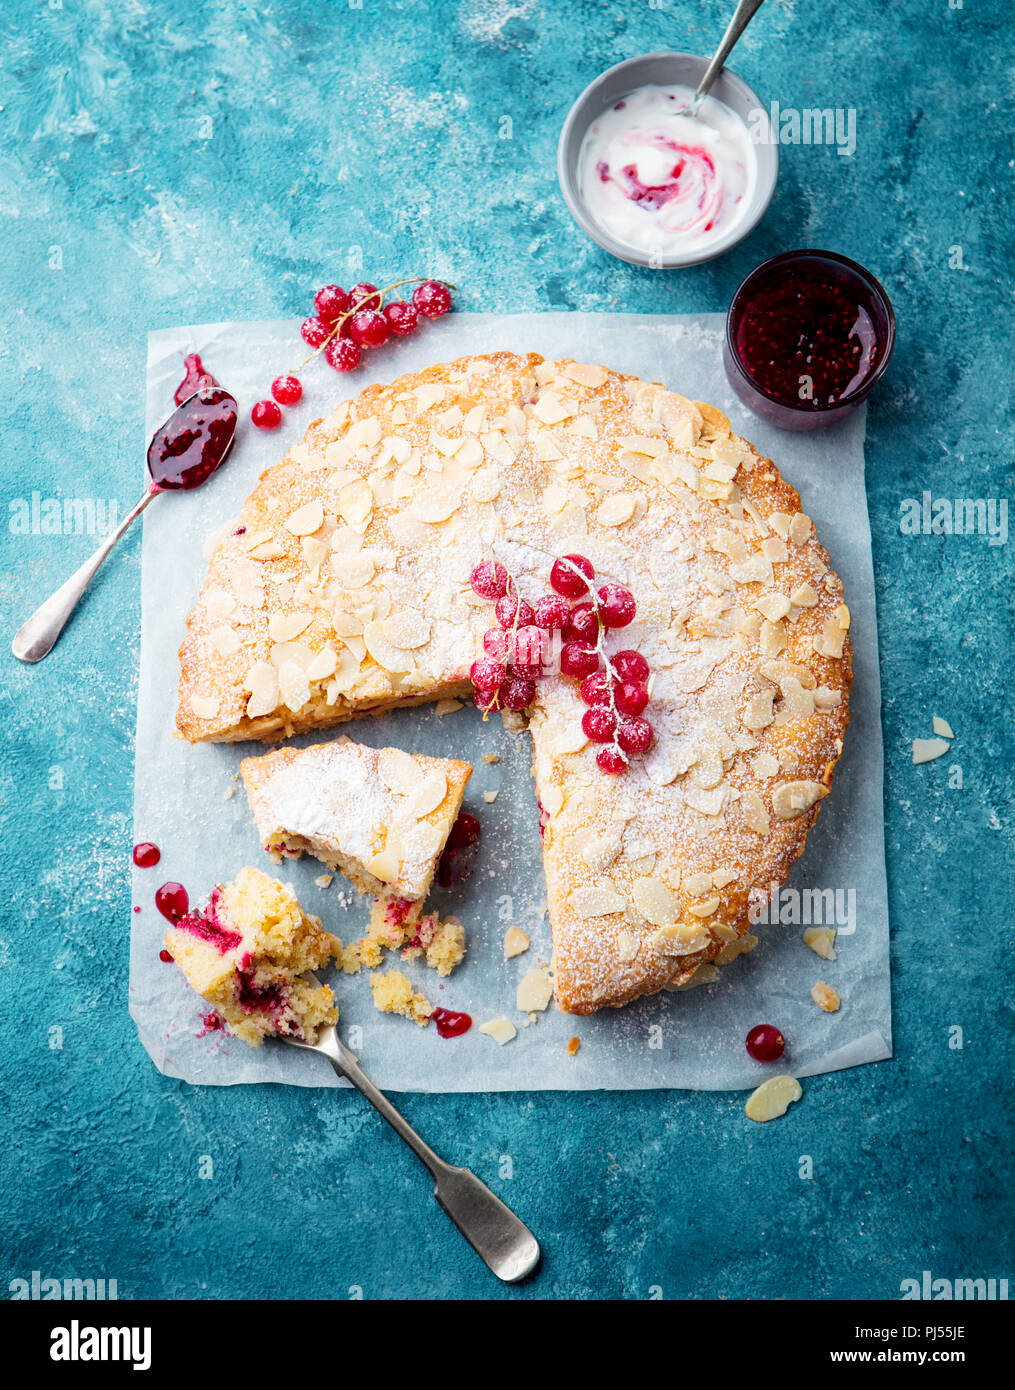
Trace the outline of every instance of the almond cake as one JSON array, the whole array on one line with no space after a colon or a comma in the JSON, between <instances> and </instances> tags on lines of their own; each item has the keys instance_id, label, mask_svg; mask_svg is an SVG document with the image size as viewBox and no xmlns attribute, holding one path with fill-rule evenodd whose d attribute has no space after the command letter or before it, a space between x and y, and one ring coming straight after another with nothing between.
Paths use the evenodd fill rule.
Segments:
<instances>
[{"instance_id":1,"label":"almond cake","mask_svg":"<svg viewBox=\"0 0 1015 1390\"><path fill-rule=\"evenodd\" d=\"M619 776L605 774L581 726L585 709L576 683L556 670L539 681L529 708L558 1006L580 1015L685 981L747 932L750 891L782 882L803 848L842 750L851 678L850 620L841 585L795 492L717 410L650 383L596 366L499 351L432 367L344 402L260 479L234 529L216 548L182 647L178 734L191 741L278 740L375 711L473 693L469 675L493 606L470 587L472 568L484 558L504 567L522 600L536 600L557 557L580 551L602 578L627 586L638 608L622 642L643 654L651 671L652 746Z\"/></svg>"}]
</instances>

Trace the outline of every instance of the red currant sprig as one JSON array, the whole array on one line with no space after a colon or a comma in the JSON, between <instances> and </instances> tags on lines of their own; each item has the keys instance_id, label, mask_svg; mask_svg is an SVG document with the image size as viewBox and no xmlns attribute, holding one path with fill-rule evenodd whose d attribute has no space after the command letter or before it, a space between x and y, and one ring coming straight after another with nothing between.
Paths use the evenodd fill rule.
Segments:
<instances>
[{"instance_id":1,"label":"red currant sprig","mask_svg":"<svg viewBox=\"0 0 1015 1390\"><path fill-rule=\"evenodd\" d=\"M482 560L473 569L469 580L475 593L495 602L496 627L490 628L483 636L484 657L473 663L469 673L475 689L475 703L486 719L494 709L522 711L535 699L536 681L542 673L545 662L544 631L537 625L532 607L518 595L515 583L503 565L493 560Z\"/></svg>"},{"instance_id":2,"label":"red currant sprig","mask_svg":"<svg viewBox=\"0 0 1015 1390\"><path fill-rule=\"evenodd\" d=\"M390 336L408 336L418 328L420 317L436 319L451 309L451 284L422 277L406 277L381 289L367 282L355 285L348 292L338 285L325 285L316 292L313 302L314 314L303 322L300 335L313 351L296 369L301 370L323 352L330 366L341 372L350 372L360 364L362 351L383 346ZM256 402L251 413L252 422L260 428L275 429L282 423L281 406L295 405L303 396L302 382L293 371L276 378L271 388L272 399ZM411 302L396 300L384 305L385 295L405 284L416 284Z\"/></svg>"}]
</instances>

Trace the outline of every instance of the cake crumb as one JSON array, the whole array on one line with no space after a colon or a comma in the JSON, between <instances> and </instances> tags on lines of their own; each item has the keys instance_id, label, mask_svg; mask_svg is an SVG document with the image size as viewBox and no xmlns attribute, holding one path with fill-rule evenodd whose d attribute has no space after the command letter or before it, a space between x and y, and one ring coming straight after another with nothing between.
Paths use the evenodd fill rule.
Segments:
<instances>
[{"instance_id":1,"label":"cake crumb","mask_svg":"<svg viewBox=\"0 0 1015 1390\"><path fill-rule=\"evenodd\" d=\"M823 981L818 981L812 986L811 996L816 1005L825 1012L836 1012L840 1007L841 1001L839 993L835 988Z\"/></svg>"},{"instance_id":2,"label":"cake crumb","mask_svg":"<svg viewBox=\"0 0 1015 1390\"><path fill-rule=\"evenodd\" d=\"M412 961L424 954L426 963L442 977L447 977L465 956L466 940L464 925L454 916L441 920L435 912L421 918L409 943L402 952L402 959Z\"/></svg>"},{"instance_id":3,"label":"cake crumb","mask_svg":"<svg viewBox=\"0 0 1015 1390\"><path fill-rule=\"evenodd\" d=\"M324 889L328 888L333 880L333 874L323 874L315 877L315 883L319 888Z\"/></svg>"},{"instance_id":4,"label":"cake crumb","mask_svg":"<svg viewBox=\"0 0 1015 1390\"><path fill-rule=\"evenodd\" d=\"M494 790L484 791L483 796L484 801L488 804L493 804L497 798L498 792L495 788Z\"/></svg>"},{"instance_id":5,"label":"cake crumb","mask_svg":"<svg viewBox=\"0 0 1015 1390\"><path fill-rule=\"evenodd\" d=\"M581 1045L580 1040L576 1035L569 1040L567 1047L567 1051L569 1056L575 1056L579 1050Z\"/></svg>"},{"instance_id":6,"label":"cake crumb","mask_svg":"<svg viewBox=\"0 0 1015 1390\"><path fill-rule=\"evenodd\" d=\"M500 760L500 756L496 753L490 753L482 755L482 761L489 765L497 764Z\"/></svg>"},{"instance_id":7,"label":"cake crumb","mask_svg":"<svg viewBox=\"0 0 1015 1390\"><path fill-rule=\"evenodd\" d=\"M530 948L530 939L526 933L513 924L506 931L503 944L504 956L509 959L519 956Z\"/></svg>"},{"instance_id":8,"label":"cake crumb","mask_svg":"<svg viewBox=\"0 0 1015 1390\"><path fill-rule=\"evenodd\" d=\"M435 714L440 718L463 708L462 702L453 698L438 701L434 707Z\"/></svg>"},{"instance_id":9,"label":"cake crumb","mask_svg":"<svg viewBox=\"0 0 1015 1390\"><path fill-rule=\"evenodd\" d=\"M234 784L230 784L225 790L224 795L224 799L228 800L232 798L236 789Z\"/></svg>"},{"instance_id":10,"label":"cake crumb","mask_svg":"<svg viewBox=\"0 0 1015 1390\"><path fill-rule=\"evenodd\" d=\"M384 973L374 972L369 976L375 1009L385 1013L396 1013L424 1027L429 1023L435 1007L422 993L415 992L406 976L396 969Z\"/></svg>"}]
</instances>

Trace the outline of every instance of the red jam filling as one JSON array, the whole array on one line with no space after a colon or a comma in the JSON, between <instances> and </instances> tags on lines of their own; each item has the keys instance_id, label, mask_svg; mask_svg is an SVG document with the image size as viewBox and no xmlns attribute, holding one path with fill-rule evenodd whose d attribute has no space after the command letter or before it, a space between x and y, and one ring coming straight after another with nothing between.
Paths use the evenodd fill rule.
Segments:
<instances>
[{"instance_id":1,"label":"red jam filling","mask_svg":"<svg viewBox=\"0 0 1015 1390\"><path fill-rule=\"evenodd\" d=\"M219 386L201 390L175 412L153 437L148 452L148 466L155 490L189 490L202 484L222 463L233 440L237 421L237 407L234 398Z\"/></svg>"},{"instance_id":2,"label":"red jam filling","mask_svg":"<svg viewBox=\"0 0 1015 1390\"><path fill-rule=\"evenodd\" d=\"M780 274L760 283L742 309L732 335L737 357L750 379L771 397L802 407L823 408L849 400L869 378L880 363L880 345L871 306L852 281L837 276L832 268L803 267L782 269Z\"/></svg>"},{"instance_id":3,"label":"red jam filling","mask_svg":"<svg viewBox=\"0 0 1015 1390\"><path fill-rule=\"evenodd\" d=\"M223 1019L214 1009L207 1013L201 1016L202 1030L197 1036L202 1037L210 1033L221 1031L225 1031L225 1024Z\"/></svg>"},{"instance_id":4,"label":"red jam filling","mask_svg":"<svg viewBox=\"0 0 1015 1390\"><path fill-rule=\"evenodd\" d=\"M174 395L174 402L177 406L181 405L199 390L216 387L219 383L204 367L200 357L196 352L185 356L184 361L185 375Z\"/></svg>"},{"instance_id":5,"label":"red jam filling","mask_svg":"<svg viewBox=\"0 0 1015 1390\"><path fill-rule=\"evenodd\" d=\"M135 865L142 868L152 868L160 861L161 853L157 845L150 842L141 842L133 846L132 857Z\"/></svg>"},{"instance_id":6,"label":"red jam filling","mask_svg":"<svg viewBox=\"0 0 1015 1390\"><path fill-rule=\"evenodd\" d=\"M239 946L243 939L241 934L222 922L218 915L217 907L220 896L218 888L213 891L207 908L182 915L179 919L170 918L179 930L185 931L212 946L223 955ZM164 885L180 890L186 903L186 892L178 885ZM164 911L164 915L170 915Z\"/></svg>"},{"instance_id":7,"label":"red jam filling","mask_svg":"<svg viewBox=\"0 0 1015 1390\"><path fill-rule=\"evenodd\" d=\"M162 963L172 963L174 959L170 952L164 948L159 953L159 958Z\"/></svg>"},{"instance_id":8,"label":"red jam filling","mask_svg":"<svg viewBox=\"0 0 1015 1390\"><path fill-rule=\"evenodd\" d=\"M438 1006L431 1016L435 1024L438 1034L443 1038L457 1037L468 1031L472 1025L472 1017L466 1013L449 1010Z\"/></svg>"},{"instance_id":9,"label":"red jam filling","mask_svg":"<svg viewBox=\"0 0 1015 1390\"><path fill-rule=\"evenodd\" d=\"M436 869L436 878L439 885L445 887L464 882L472 873L472 854L462 853L478 843L481 833L481 825L477 817L468 811L461 811L449 835Z\"/></svg>"},{"instance_id":10,"label":"red jam filling","mask_svg":"<svg viewBox=\"0 0 1015 1390\"><path fill-rule=\"evenodd\" d=\"M178 924L181 918L185 917L189 910L189 898L186 890L181 884L170 881L165 883L155 892L155 904L159 912L173 924Z\"/></svg>"}]
</instances>

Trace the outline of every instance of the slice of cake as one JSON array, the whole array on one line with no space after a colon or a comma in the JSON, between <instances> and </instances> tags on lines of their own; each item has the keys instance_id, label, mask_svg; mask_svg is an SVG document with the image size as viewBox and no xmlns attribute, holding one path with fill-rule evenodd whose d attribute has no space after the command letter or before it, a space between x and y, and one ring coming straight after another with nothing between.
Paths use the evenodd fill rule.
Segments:
<instances>
[{"instance_id":1,"label":"slice of cake","mask_svg":"<svg viewBox=\"0 0 1015 1390\"><path fill-rule=\"evenodd\" d=\"M240 769L264 849L294 858L305 852L345 874L359 890L380 899L380 915L397 933L397 946L403 943L405 929L415 924L432 882L438 860L457 817L472 768L467 762L410 754L395 748L374 749L345 739L304 749L283 748L241 762Z\"/></svg>"},{"instance_id":2,"label":"slice of cake","mask_svg":"<svg viewBox=\"0 0 1015 1390\"><path fill-rule=\"evenodd\" d=\"M323 966L340 945L315 919L304 914L292 891L255 868L245 867L231 884L215 886L206 904L191 911L166 932L165 945L192 987L210 1002L234 1035L256 1048L267 1035L281 1035L315 1043L321 1026L337 1022L338 1013L331 989L298 977Z\"/></svg>"}]
</instances>

